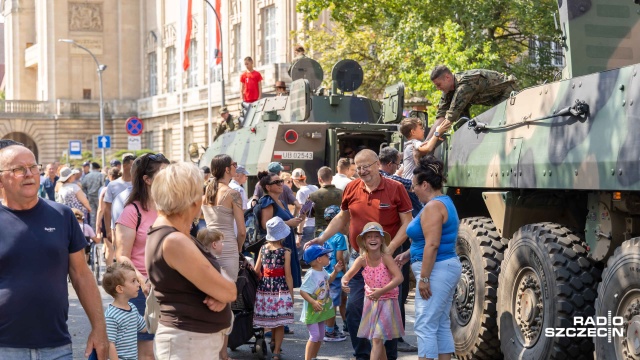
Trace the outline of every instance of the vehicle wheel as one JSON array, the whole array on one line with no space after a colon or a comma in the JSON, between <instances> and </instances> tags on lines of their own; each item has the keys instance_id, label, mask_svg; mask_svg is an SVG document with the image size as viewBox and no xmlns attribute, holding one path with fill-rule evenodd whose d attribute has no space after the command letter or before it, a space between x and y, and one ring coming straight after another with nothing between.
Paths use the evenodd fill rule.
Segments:
<instances>
[{"instance_id":1,"label":"vehicle wheel","mask_svg":"<svg viewBox=\"0 0 640 360\"><path fill-rule=\"evenodd\" d=\"M550 223L539 223L524 226L518 230L510 242L503 261L499 278L500 286L498 290L498 325L502 351L506 359L593 359L593 343L589 337L545 337L545 328L572 328L574 316L593 316L595 312L594 305L597 284L600 278L600 271L588 260L584 242L568 229L558 224Z\"/></svg>"},{"instance_id":2,"label":"vehicle wheel","mask_svg":"<svg viewBox=\"0 0 640 360\"><path fill-rule=\"evenodd\" d=\"M505 247L491 219L482 217L465 218L460 223L456 248L462 267L462 275L457 287L451 311L451 322L457 358L462 359L501 359L496 316L498 277Z\"/></svg>"},{"instance_id":3,"label":"vehicle wheel","mask_svg":"<svg viewBox=\"0 0 640 360\"><path fill-rule=\"evenodd\" d=\"M623 327L622 325L624 337L613 336L610 342L608 337L595 337L595 350L597 359L612 359L623 360L640 359L640 338L638 334L640 330L640 238L633 238L625 242L615 250L614 255L610 257L603 273L602 280L598 288L598 297L596 301L596 316L609 317L624 317Z\"/></svg>"},{"instance_id":4,"label":"vehicle wheel","mask_svg":"<svg viewBox=\"0 0 640 360\"><path fill-rule=\"evenodd\" d=\"M256 342L256 352L258 356L259 359L262 360L266 359L268 355L268 347L265 339L261 339L257 341Z\"/></svg>"}]
</instances>

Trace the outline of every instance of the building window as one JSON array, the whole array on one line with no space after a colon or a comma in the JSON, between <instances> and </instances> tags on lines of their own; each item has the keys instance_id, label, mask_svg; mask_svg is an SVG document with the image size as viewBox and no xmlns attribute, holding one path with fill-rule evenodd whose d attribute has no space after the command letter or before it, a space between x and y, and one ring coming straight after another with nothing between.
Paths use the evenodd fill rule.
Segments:
<instances>
[{"instance_id":1,"label":"building window","mask_svg":"<svg viewBox=\"0 0 640 360\"><path fill-rule=\"evenodd\" d=\"M233 25L234 45L235 72L241 72L243 68L244 62L243 64L241 41L242 40L241 33L241 23Z\"/></svg>"},{"instance_id":2,"label":"building window","mask_svg":"<svg viewBox=\"0 0 640 360\"><path fill-rule=\"evenodd\" d=\"M174 46L169 46L166 51L167 55L167 92L173 92L177 90L176 85L177 85L176 80L177 79L176 72L177 71L176 66L176 50Z\"/></svg>"},{"instance_id":3,"label":"building window","mask_svg":"<svg viewBox=\"0 0 640 360\"><path fill-rule=\"evenodd\" d=\"M154 147L153 141L154 139L154 132L152 131L146 131L148 132L144 132L144 138L145 142L142 148L149 149L155 152Z\"/></svg>"},{"instance_id":4,"label":"building window","mask_svg":"<svg viewBox=\"0 0 640 360\"><path fill-rule=\"evenodd\" d=\"M147 56L149 56L148 60L149 72L149 95L154 96L158 94L157 87L157 57L156 52L152 52Z\"/></svg>"},{"instance_id":5,"label":"building window","mask_svg":"<svg viewBox=\"0 0 640 360\"><path fill-rule=\"evenodd\" d=\"M90 100L91 98L91 89L83 89L83 99L86 100Z\"/></svg>"},{"instance_id":6,"label":"building window","mask_svg":"<svg viewBox=\"0 0 640 360\"><path fill-rule=\"evenodd\" d=\"M263 64L270 64L276 62L276 44L277 40L276 35L276 10L275 6L270 6L262 9L263 35L263 41L262 54Z\"/></svg>"},{"instance_id":7,"label":"building window","mask_svg":"<svg viewBox=\"0 0 640 360\"><path fill-rule=\"evenodd\" d=\"M190 64L188 70L188 87L195 87L198 85L197 78L198 63L197 62L197 42L194 38L190 41L189 54L189 58Z\"/></svg>"},{"instance_id":8,"label":"building window","mask_svg":"<svg viewBox=\"0 0 640 360\"><path fill-rule=\"evenodd\" d=\"M172 156L172 129L166 129L164 130L163 131L163 153L166 157L171 158Z\"/></svg>"},{"instance_id":9,"label":"building window","mask_svg":"<svg viewBox=\"0 0 640 360\"><path fill-rule=\"evenodd\" d=\"M547 63L556 67L564 67L564 58L562 46L559 43L551 41L540 41L536 39L529 39L529 57L532 63L536 65Z\"/></svg>"}]
</instances>

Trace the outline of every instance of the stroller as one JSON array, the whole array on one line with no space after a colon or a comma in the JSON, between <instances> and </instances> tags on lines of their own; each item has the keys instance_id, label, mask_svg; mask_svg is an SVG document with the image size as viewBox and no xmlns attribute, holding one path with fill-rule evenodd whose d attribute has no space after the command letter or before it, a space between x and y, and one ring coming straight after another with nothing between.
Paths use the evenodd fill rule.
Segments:
<instances>
[{"instance_id":1,"label":"stroller","mask_svg":"<svg viewBox=\"0 0 640 360\"><path fill-rule=\"evenodd\" d=\"M228 338L228 347L233 351L243 344L251 344L252 353L257 353L260 360L266 359L268 355L268 346L265 337L263 328L257 328L253 326L254 305L255 301L258 283L258 278L254 271L249 268L250 264L241 253L239 261L240 265L236 286L238 295L236 300L231 304L231 308L234 315L234 321L231 333ZM249 341L254 337L256 341Z\"/></svg>"}]
</instances>

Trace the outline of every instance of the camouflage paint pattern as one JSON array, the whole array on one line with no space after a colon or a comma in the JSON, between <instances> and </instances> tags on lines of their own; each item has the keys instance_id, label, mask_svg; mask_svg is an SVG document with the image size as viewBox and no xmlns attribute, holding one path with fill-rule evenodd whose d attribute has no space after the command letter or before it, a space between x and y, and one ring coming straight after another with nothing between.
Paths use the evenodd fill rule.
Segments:
<instances>
[{"instance_id":1,"label":"camouflage paint pattern","mask_svg":"<svg viewBox=\"0 0 640 360\"><path fill-rule=\"evenodd\" d=\"M640 53L638 45L640 41L640 8L637 1L631 0L558 0L561 21L560 27L566 40L565 49L565 58L567 66L564 70L564 78L570 78L640 63Z\"/></svg>"}]
</instances>

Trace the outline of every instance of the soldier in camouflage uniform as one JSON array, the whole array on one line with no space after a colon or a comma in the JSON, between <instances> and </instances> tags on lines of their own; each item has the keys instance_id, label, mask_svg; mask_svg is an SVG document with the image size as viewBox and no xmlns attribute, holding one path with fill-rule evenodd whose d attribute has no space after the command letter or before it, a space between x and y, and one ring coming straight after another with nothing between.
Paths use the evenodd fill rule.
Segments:
<instances>
[{"instance_id":1,"label":"soldier in camouflage uniform","mask_svg":"<svg viewBox=\"0 0 640 360\"><path fill-rule=\"evenodd\" d=\"M430 77L435 86L443 92L442 96L438 105L435 126L432 126L428 138L432 136L438 126L444 121L439 131L444 132L462 116L470 117L469 112L471 105L477 104L493 106L509 98L512 91L517 91L516 78L495 71L480 69L470 70L454 74L445 65L438 65L433 70Z\"/></svg>"},{"instance_id":2,"label":"soldier in camouflage uniform","mask_svg":"<svg viewBox=\"0 0 640 360\"><path fill-rule=\"evenodd\" d=\"M223 107L220 112L220 116L222 117L222 121L218 125L215 130L213 140L214 141L220 136L224 133L236 130L241 127L239 122L235 119L233 117L228 111L227 107Z\"/></svg>"}]
</instances>

